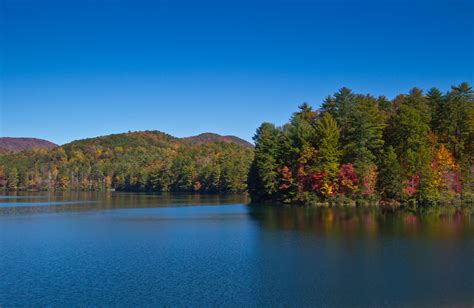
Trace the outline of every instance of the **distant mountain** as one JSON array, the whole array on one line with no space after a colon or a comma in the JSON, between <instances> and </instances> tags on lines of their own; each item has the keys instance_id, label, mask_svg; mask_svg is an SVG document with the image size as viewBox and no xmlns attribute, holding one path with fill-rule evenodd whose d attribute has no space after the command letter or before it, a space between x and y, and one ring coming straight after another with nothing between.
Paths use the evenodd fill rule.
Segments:
<instances>
[{"instance_id":1,"label":"distant mountain","mask_svg":"<svg viewBox=\"0 0 474 308\"><path fill-rule=\"evenodd\" d=\"M0 137L0 151L4 152L7 151L16 152L25 150L38 149L51 149L57 147L57 145L49 141L41 139L33 138L24 138L4 137Z\"/></svg>"},{"instance_id":2,"label":"distant mountain","mask_svg":"<svg viewBox=\"0 0 474 308\"><path fill-rule=\"evenodd\" d=\"M232 143L248 148L253 148L252 144L242 139L235 136L223 136L218 134L212 133L203 133L198 135L184 138L180 138L186 142L193 144L202 144L216 142Z\"/></svg>"}]
</instances>

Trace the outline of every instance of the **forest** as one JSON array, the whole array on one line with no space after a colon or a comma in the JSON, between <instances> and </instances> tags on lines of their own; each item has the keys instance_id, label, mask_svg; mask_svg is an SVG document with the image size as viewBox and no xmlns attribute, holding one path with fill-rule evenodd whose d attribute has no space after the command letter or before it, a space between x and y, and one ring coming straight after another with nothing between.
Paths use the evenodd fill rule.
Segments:
<instances>
[{"instance_id":1,"label":"forest","mask_svg":"<svg viewBox=\"0 0 474 308\"><path fill-rule=\"evenodd\" d=\"M302 104L285 125L279 126L265 122L258 128L254 137L255 144L254 159L249 172L248 189L253 201L273 201L306 204L400 204L407 203L419 205L450 204L465 202L472 202L474 186L474 96L472 88L465 82L444 93L434 87L425 93L416 87L407 94L401 94L390 100L385 97L353 93L349 88L343 88L325 99L319 109L314 109L306 103Z\"/></svg>"},{"instance_id":2,"label":"forest","mask_svg":"<svg viewBox=\"0 0 474 308\"><path fill-rule=\"evenodd\" d=\"M127 191L228 193L246 192L246 180L248 169L253 157L253 149L235 143L213 142L194 144L158 131L145 131L143 132L132 132L80 140L50 150L37 149L15 153L9 152L0 154L0 190L36 190L65 191L69 190L102 191L113 189Z\"/></svg>"},{"instance_id":3,"label":"forest","mask_svg":"<svg viewBox=\"0 0 474 308\"><path fill-rule=\"evenodd\" d=\"M400 204L408 202L427 204L472 202L474 193L474 92L466 82L444 93L434 87L426 92L415 88L390 100L385 97L353 93L349 88L343 88L326 98L317 110L304 102L285 125L279 126L264 122L256 131L254 138L255 148L234 142L189 142L158 131L131 132L80 140L55 148L0 153L0 190L39 190L62 191L71 190L100 191L109 190L161 192L241 193L248 192L254 202L270 201L297 204L349 204L375 203Z\"/></svg>"}]
</instances>

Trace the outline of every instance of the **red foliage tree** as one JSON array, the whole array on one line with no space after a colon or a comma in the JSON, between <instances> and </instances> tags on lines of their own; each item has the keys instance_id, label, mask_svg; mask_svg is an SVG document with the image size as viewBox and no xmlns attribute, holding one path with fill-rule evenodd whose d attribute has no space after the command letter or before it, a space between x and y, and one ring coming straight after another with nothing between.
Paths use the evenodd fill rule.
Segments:
<instances>
[{"instance_id":1,"label":"red foliage tree","mask_svg":"<svg viewBox=\"0 0 474 308\"><path fill-rule=\"evenodd\" d=\"M358 177L352 164L343 164L340 168L338 176L338 184L339 182L338 192L339 194L352 195L357 189Z\"/></svg>"},{"instance_id":2,"label":"red foliage tree","mask_svg":"<svg viewBox=\"0 0 474 308\"><path fill-rule=\"evenodd\" d=\"M404 181L404 183L403 192L408 196L413 196L416 192L418 188L420 183L420 179L419 175L412 175L408 180Z\"/></svg>"}]
</instances>

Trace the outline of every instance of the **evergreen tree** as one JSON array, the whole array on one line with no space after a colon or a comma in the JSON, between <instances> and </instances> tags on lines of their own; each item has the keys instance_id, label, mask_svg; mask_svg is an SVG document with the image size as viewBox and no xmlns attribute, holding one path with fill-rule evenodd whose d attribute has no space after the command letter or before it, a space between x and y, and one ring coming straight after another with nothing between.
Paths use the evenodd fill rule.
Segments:
<instances>
[{"instance_id":1,"label":"evergreen tree","mask_svg":"<svg viewBox=\"0 0 474 308\"><path fill-rule=\"evenodd\" d=\"M300 111L293 114L289 124L285 126L285 132L288 132L289 137L292 141L292 146L297 149L297 151L301 150L305 146L311 144L314 140L314 129L313 124L316 117L316 113L312 109L307 103L305 103L299 106Z\"/></svg>"},{"instance_id":2,"label":"evergreen tree","mask_svg":"<svg viewBox=\"0 0 474 308\"><path fill-rule=\"evenodd\" d=\"M341 129L341 139L345 141L345 131L348 127L349 119L355 105L355 96L351 90L343 86L333 97L326 98L325 102L321 105L321 111L329 113L333 118Z\"/></svg>"},{"instance_id":3,"label":"evergreen tree","mask_svg":"<svg viewBox=\"0 0 474 308\"><path fill-rule=\"evenodd\" d=\"M474 131L474 93L471 87L467 83L463 83L457 87L452 87L452 89L447 95L446 109L448 128L448 143L456 158L465 161L472 155L473 146L472 143L472 138Z\"/></svg>"},{"instance_id":4,"label":"evergreen tree","mask_svg":"<svg viewBox=\"0 0 474 308\"><path fill-rule=\"evenodd\" d=\"M278 190L277 163L276 158L278 151L279 130L272 124L268 123L263 123L257 130L254 137L255 145L255 158L250 170L249 177L249 191L253 196L258 198L263 196L268 198L274 195Z\"/></svg>"},{"instance_id":5,"label":"evergreen tree","mask_svg":"<svg viewBox=\"0 0 474 308\"><path fill-rule=\"evenodd\" d=\"M423 91L418 88L413 88L405 98L404 103L406 105L417 110L423 123L429 126L431 122L431 116L432 112L427 98L423 95Z\"/></svg>"},{"instance_id":6,"label":"evergreen tree","mask_svg":"<svg viewBox=\"0 0 474 308\"><path fill-rule=\"evenodd\" d=\"M344 147L345 155L345 161L354 163L359 170L363 170L365 166L375 163L378 156L379 156L384 144L383 136L383 132L385 125L383 115L378 108L378 103L376 99L370 96L364 96L360 95L355 97L356 105L349 117L348 125Z\"/></svg>"},{"instance_id":7,"label":"evergreen tree","mask_svg":"<svg viewBox=\"0 0 474 308\"><path fill-rule=\"evenodd\" d=\"M398 200L402 199L402 169L399 162L396 154L392 146L389 146L385 151L382 161L378 180L378 184L379 190L382 196L386 199L391 199Z\"/></svg>"},{"instance_id":8,"label":"evergreen tree","mask_svg":"<svg viewBox=\"0 0 474 308\"><path fill-rule=\"evenodd\" d=\"M392 112L392 103L384 96L379 96L377 100L380 111L384 114L384 118L388 118L388 117Z\"/></svg>"},{"instance_id":9,"label":"evergreen tree","mask_svg":"<svg viewBox=\"0 0 474 308\"><path fill-rule=\"evenodd\" d=\"M427 124L423 121L421 116L417 109L404 104L402 104L398 109L396 114L392 118L388 127L386 139L393 147L399 158L406 158L412 154L416 155L420 148L426 145L429 128Z\"/></svg>"},{"instance_id":10,"label":"evergreen tree","mask_svg":"<svg viewBox=\"0 0 474 308\"><path fill-rule=\"evenodd\" d=\"M441 91L436 88L431 88L427 93L427 100L431 110L431 120L430 127L431 125L431 130L437 134L440 141L445 142L447 141L447 118L445 106L445 98Z\"/></svg>"}]
</instances>

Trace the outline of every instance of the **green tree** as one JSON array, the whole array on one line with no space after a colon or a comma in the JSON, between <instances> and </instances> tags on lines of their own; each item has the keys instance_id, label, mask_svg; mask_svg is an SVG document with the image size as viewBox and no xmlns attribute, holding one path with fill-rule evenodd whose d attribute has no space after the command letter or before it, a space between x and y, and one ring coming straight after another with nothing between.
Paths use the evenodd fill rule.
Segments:
<instances>
[{"instance_id":1,"label":"green tree","mask_svg":"<svg viewBox=\"0 0 474 308\"><path fill-rule=\"evenodd\" d=\"M416 194L417 199L423 204L432 205L439 201L440 195L437 182L437 175L435 171L432 167L433 154L434 150L427 147L422 147L418 153L418 161L417 166L418 172L420 176L420 181L419 188Z\"/></svg>"},{"instance_id":2,"label":"green tree","mask_svg":"<svg viewBox=\"0 0 474 308\"><path fill-rule=\"evenodd\" d=\"M263 123L257 130L254 137L255 145L255 158L249 173L249 191L254 197L258 198L263 197L268 198L274 195L278 191L277 164L276 158L278 151L279 130L272 124L268 123Z\"/></svg>"},{"instance_id":3,"label":"green tree","mask_svg":"<svg viewBox=\"0 0 474 308\"><path fill-rule=\"evenodd\" d=\"M391 199L398 200L402 199L402 169L399 162L396 154L392 146L389 146L385 152L382 161L379 175L378 180L378 184L379 190L382 196L386 199Z\"/></svg>"},{"instance_id":4,"label":"green tree","mask_svg":"<svg viewBox=\"0 0 474 308\"><path fill-rule=\"evenodd\" d=\"M452 87L452 89L447 95L446 110L448 137L448 143L456 158L462 160L467 160L468 156L472 155L473 145L472 146L474 129L474 93L471 87L467 83L463 83L457 87Z\"/></svg>"},{"instance_id":5,"label":"green tree","mask_svg":"<svg viewBox=\"0 0 474 308\"><path fill-rule=\"evenodd\" d=\"M322 113L326 112L330 114L336 122L340 130L341 140L343 144L346 137L346 131L349 127L350 117L356 104L355 99L355 94L349 89L343 86L332 98L330 97L326 98L321 107L321 111Z\"/></svg>"},{"instance_id":6,"label":"green tree","mask_svg":"<svg viewBox=\"0 0 474 308\"><path fill-rule=\"evenodd\" d=\"M383 131L385 127L384 118L378 107L378 102L374 97L360 95L355 97L356 105L353 109L353 111L348 117L348 126L346 130L346 137L344 146L345 156L345 160L349 162L353 162L360 171L365 167L376 162L376 159L380 154L384 144L383 135Z\"/></svg>"},{"instance_id":7,"label":"green tree","mask_svg":"<svg viewBox=\"0 0 474 308\"><path fill-rule=\"evenodd\" d=\"M314 139L314 129L313 124L316 118L316 114L308 104L305 103L299 106L299 112L294 113L290 120L290 124L285 127L285 130L289 136L292 141L292 147L296 148L299 152L304 146L312 143Z\"/></svg>"},{"instance_id":8,"label":"green tree","mask_svg":"<svg viewBox=\"0 0 474 308\"><path fill-rule=\"evenodd\" d=\"M465 197L473 194L473 182L474 144L474 93L471 87L466 83L461 83L458 87L453 86L450 92L447 93L446 111L447 117L447 131L448 139L447 144L461 168L463 193Z\"/></svg>"},{"instance_id":9,"label":"green tree","mask_svg":"<svg viewBox=\"0 0 474 308\"><path fill-rule=\"evenodd\" d=\"M340 151L339 140L340 135L338 126L335 120L329 113L325 112L316 122L315 129L317 141L318 159L319 170L325 173L329 176L332 177L336 176L339 169L340 160L342 152Z\"/></svg>"},{"instance_id":10,"label":"green tree","mask_svg":"<svg viewBox=\"0 0 474 308\"><path fill-rule=\"evenodd\" d=\"M423 121L419 112L414 108L404 104L402 104L398 109L396 114L392 118L390 122L385 140L389 141L389 145L392 145L399 158L406 158L411 155L410 152L414 155L418 152L420 148L426 145L429 128L427 124Z\"/></svg>"},{"instance_id":11,"label":"green tree","mask_svg":"<svg viewBox=\"0 0 474 308\"><path fill-rule=\"evenodd\" d=\"M413 88L405 98L404 103L406 105L417 110L423 123L429 126L431 122L431 118L432 112L429 102L425 96L423 95L423 91L418 88Z\"/></svg>"},{"instance_id":12,"label":"green tree","mask_svg":"<svg viewBox=\"0 0 474 308\"><path fill-rule=\"evenodd\" d=\"M448 126L445 104L446 100L444 96L440 90L436 88L431 88L427 93L426 97L431 110L431 130L437 134L440 141L443 142L447 142L447 124Z\"/></svg>"}]
</instances>

